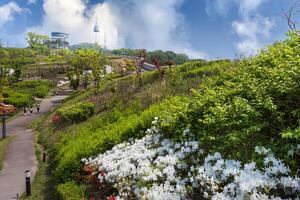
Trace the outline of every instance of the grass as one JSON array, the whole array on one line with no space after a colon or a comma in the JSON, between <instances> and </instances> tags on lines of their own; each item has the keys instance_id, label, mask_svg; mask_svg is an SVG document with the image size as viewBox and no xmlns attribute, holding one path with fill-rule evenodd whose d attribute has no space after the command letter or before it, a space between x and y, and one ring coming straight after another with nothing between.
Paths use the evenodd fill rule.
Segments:
<instances>
[{"instance_id":1,"label":"grass","mask_svg":"<svg viewBox=\"0 0 300 200\"><path fill-rule=\"evenodd\" d=\"M4 164L4 161L6 150L10 142L13 140L14 136L9 136L2 140L0 140L0 170L1 170Z\"/></svg>"}]
</instances>

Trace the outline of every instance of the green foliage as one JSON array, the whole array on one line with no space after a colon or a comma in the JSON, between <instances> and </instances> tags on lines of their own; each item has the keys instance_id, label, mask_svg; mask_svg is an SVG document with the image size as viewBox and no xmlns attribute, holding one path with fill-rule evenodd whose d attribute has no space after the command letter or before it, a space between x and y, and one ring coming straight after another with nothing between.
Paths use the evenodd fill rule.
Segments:
<instances>
[{"instance_id":1,"label":"green foliage","mask_svg":"<svg viewBox=\"0 0 300 200\"><path fill-rule=\"evenodd\" d=\"M84 199L84 193L85 189L84 186L78 185L76 183L72 182L67 182L67 183L59 185L57 188L58 191L61 197L61 199L68 200L80 200Z\"/></svg>"},{"instance_id":2,"label":"green foliage","mask_svg":"<svg viewBox=\"0 0 300 200\"><path fill-rule=\"evenodd\" d=\"M155 116L162 115L162 113L174 113L172 118L173 120L177 119L177 114L186 109L187 105L187 97L175 97L161 103L153 105L144 111L136 113L129 108L123 112L119 112L117 109L110 113L105 114L102 118L95 118L92 122L84 124L76 128L74 132L81 133L76 135L64 135L57 147L60 150L56 158L59 160L59 164L56 169L56 176L62 181L66 181L71 180L82 167L81 159L89 155L95 155L98 153L104 152L122 141L126 141L130 138L142 137L145 133L140 130L145 130L150 126L152 121ZM172 121L167 121L166 126L172 123ZM173 105L170 107L165 105Z\"/></svg>"},{"instance_id":3,"label":"green foliage","mask_svg":"<svg viewBox=\"0 0 300 200\"><path fill-rule=\"evenodd\" d=\"M65 107L61 108L57 110L57 115L61 117L62 121L73 123L78 122L84 121L85 120L94 113L95 105L92 103L84 102L86 103L79 103Z\"/></svg>"},{"instance_id":4,"label":"green foliage","mask_svg":"<svg viewBox=\"0 0 300 200\"><path fill-rule=\"evenodd\" d=\"M162 64L167 63L165 62L170 61L176 64L182 64L188 61L189 59L187 55L183 54L177 54L171 51L167 51L165 52L160 50L156 50L151 52L152 51L147 52L147 56L146 61L150 63L152 62L152 59L156 59ZM140 50L134 50L123 48L119 49L116 49L111 52L112 54L119 55L135 56L139 56L140 52Z\"/></svg>"},{"instance_id":5,"label":"green foliage","mask_svg":"<svg viewBox=\"0 0 300 200\"><path fill-rule=\"evenodd\" d=\"M4 87L1 94L0 95L5 98L4 99L3 101L8 104L11 104L17 107L23 107L32 105L34 102L34 97L44 98L48 93L50 90L51 85L52 85L50 81L46 80L28 80L26 81L19 82L9 86Z\"/></svg>"},{"instance_id":6,"label":"green foliage","mask_svg":"<svg viewBox=\"0 0 300 200\"><path fill-rule=\"evenodd\" d=\"M20 92L29 94L33 97L44 98L49 92L52 85L52 83L48 80L28 80L20 82L19 82L13 85L14 90Z\"/></svg>"},{"instance_id":7,"label":"green foliage","mask_svg":"<svg viewBox=\"0 0 300 200\"><path fill-rule=\"evenodd\" d=\"M74 45L73 45L69 48L73 50L82 49L91 49L99 51L101 48L101 46L97 44L91 43L82 43Z\"/></svg>"},{"instance_id":8,"label":"green foliage","mask_svg":"<svg viewBox=\"0 0 300 200\"><path fill-rule=\"evenodd\" d=\"M22 70L26 65L34 63L34 52L28 49L10 48L0 48L0 88L4 86L1 85L7 84L9 82L16 82L20 80L21 76ZM13 74L9 74L9 73L12 69L14 72Z\"/></svg>"},{"instance_id":9,"label":"green foliage","mask_svg":"<svg viewBox=\"0 0 300 200\"><path fill-rule=\"evenodd\" d=\"M170 61L176 64L182 64L188 61L189 59L187 55L183 54L177 54L171 51L168 51L164 52L160 50L155 50L157 51L150 52L148 53L146 61L148 62L152 62L153 59L157 59L159 62L163 64L167 62L168 61Z\"/></svg>"},{"instance_id":10,"label":"green foliage","mask_svg":"<svg viewBox=\"0 0 300 200\"><path fill-rule=\"evenodd\" d=\"M216 75L220 70L215 69L219 67L224 69L231 65L228 61L222 64L215 62L203 63L205 62L193 62L192 66L188 65L181 66L167 71L166 86L163 88L159 82L159 76L156 71L143 74L144 83L144 87L141 91L136 89L137 83L135 77L127 77L109 82L101 88L100 95L104 97L97 106L96 110L101 112L101 113L80 124L75 124L66 130L58 133L60 139L53 139L60 142L53 144L48 144L55 153L58 165L55 171L57 178L63 182L70 180L75 177L78 172L82 167L81 158L94 155L100 152L103 152L110 148L114 145L133 137L141 137L145 134L139 130L145 130L150 126L151 122L155 116L161 116L170 117L164 123L164 128L167 129L186 111L188 104L188 98L184 96L169 98L171 96L189 93L191 87L197 86L203 77L187 76L192 70L203 68L203 71L209 75ZM84 100L93 94L91 90L84 93L76 92L73 97L68 99L60 109L68 107ZM49 143L49 139L56 136L46 134L44 139ZM106 98L106 96L111 90L114 87L113 96ZM158 103L163 99L169 99L165 101Z\"/></svg>"},{"instance_id":11,"label":"green foliage","mask_svg":"<svg viewBox=\"0 0 300 200\"><path fill-rule=\"evenodd\" d=\"M234 158L246 162L259 159L254 156L253 151L255 146L267 146L289 165L294 173L299 173L297 169L300 163L296 160L288 157L287 152L290 147L299 143L300 69L297 55L300 55L300 37L297 33L291 32L287 40L268 47L257 56L237 63L231 63L227 60L207 63L188 63L169 73L167 77L167 87L177 87L177 92L181 91L178 87L186 82L202 77L201 87L195 86L191 97L175 97L150 106L143 110L145 99L135 106L127 105L125 109L118 108L116 102L112 101L116 108L79 126L74 127L61 136L60 142L56 145L58 166L55 173L63 182L73 179L82 166L80 159L102 153L119 143L134 138L142 137L146 128L150 126L153 117L158 116L162 122L162 127L166 136L178 140L185 140L181 132L186 128L190 128L191 132L200 142L206 153L220 152L228 158ZM151 72L145 80L153 82L157 73ZM146 85L145 90L151 91ZM69 132L77 133L70 136ZM225 65L227 70L222 70ZM117 88L116 93L121 92ZM139 107L143 109L131 109ZM124 83L123 87L128 88ZM155 88L153 83L151 87Z\"/></svg>"},{"instance_id":12,"label":"green foliage","mask_svg":"<svg viewBox=\"0 0 300 200\"><path fill-rule=\"evenodd\" d=\"M12 89L7 88L6 87L2 93L3 98L4 96L4 103L13 105L20 108L23 107L28 106L34 103L34 100L30 94L21 93L13 91Z\"/></svg>"},{"instance_id":13,"label":"green foliage","mask_svg":"<svg viewBox=\"0 0 300 200\"><path fill-rule=\"evenodd\" d=\"M294 171L300 164L287 157L287 144L290 146L299 143L299 126L300 72L298 55L300 55L300 37L298 33L294 32L290 32L287 40L275 44L262 51L258 56L244 60L234 67L219 76L207 79L202 83L199 89L193 91L193 95L188 111L178 123L170 129L174 133L178 133L179 127L190 127L191 131L196 135L206 152L221 152L228 157L232 157L246 162L256 158L252 156L254 147L258 145L269 147L289 163Z\"/></svg>"},{"instance_id":14,"label":"green foliage","mask_svg":"<svg viewBox=\"0 0 300 200\"><path fill-rule=\"evenodd\" d=\"M48 41L49 43L49 37L46 35L42 35L31 32L29 32L26 34L26 38L25 38L30 48L39 53L46 54L44 53L49 53L49 48L47 44Z\"/></svg>"},{"instance_id":15,"label":"green foliage","mask_svg":"<svg viewBox=\"0 0 300 200\"><path fill-rule=\"evenodd\" d=\"M79 189L77 185L67 181L75 180L82 166L81 159L103 153L115 145L133 138L141 138L155 116L159 117L165 137L184 142L183 130L189 128L192 136L199 141L206 154L218 151L228 158L238 159L245 163L255 160L260 163L259 158L252 153L255 146L264 146L272 149L275 154L289 165L293 173L299 175L299 159L288 156L287 151L300 142L300 110L300 59L300 35L296 32L290 32L287 40L275 44L266 48L257 56L237 62L232 62L225 60L210 62L200 61L188 62L178 67L166 70L166 83L165 88L158 83L159 75L156 71L143 74L144 87L140 89L134 86L137 80L132 76L113 80L103 87L101 91L102 98L101 105L97 105L96 109L101 112L82 123L73 125L67 128L44 136L46 141L50 137L56 137L51 145L57 166L55 172L57 178L61 182L68 182L63 191L67 192ZM74 99L69 99L60 109L67 111L72 110L66 108L88 99L92 94L91 90L81 94L74 95ZM52 126L48 129L52 131Z\"/></svg>"},{"instance_id":16,"label":"green foliage","mask_svg":"<svg viewBox=\"0 0 300 200\"><path fill-rule=\"evenodd\" d=\"M101 76L102 75L104 75L104 68L108 61L104 55L95 50L89 49L78 49L69 57L72 67L70 72L69 70L69 79L71 80L71 84L74 89L78 89L78 87L80 83L80 79L82 79L84 88L86 89L88 85L88 74L84 74L85 69L86 70L92 70L94 84L96 93L98 89ZM83 74L83 77L80 76Z\"/></svg>"}]
</instances>

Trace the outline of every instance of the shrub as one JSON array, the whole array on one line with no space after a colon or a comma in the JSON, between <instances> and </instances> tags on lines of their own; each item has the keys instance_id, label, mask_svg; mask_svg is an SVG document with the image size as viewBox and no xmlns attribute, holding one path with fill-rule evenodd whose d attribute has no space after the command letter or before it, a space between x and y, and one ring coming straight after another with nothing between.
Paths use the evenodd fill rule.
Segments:
<instances>
[{"instance_id":1,"label":"shrub","mask_svg":"<svg viewBox=\"0 0 300 200\"><path fill-rule=\"evenodd\" d=\"M243 165L239 160L223 159L220 153L216 153L208 155L201 148L198 141L194 141L189 129L185 129L182 134L185 135L185 142L178 142L164 137L164 133L160 130L158 117L152 123L151 128L147 129L147 135L141 139L136 139L135 141L122 143L115 146L111 150L99 155L95 158L83 159L85 163L85 169L88 169L89 184L101 185L101 191L113 191L122 199L146 199L150 200L161 199L247 199L247 196L252 196L249 199L263 199L258 197L265 197L272 196L295 199L300 196L300 178L290 176L290 170L282 161L274 156L270 149L256 146L254 153L263 160L263 166L260 170L256 162L247 163ZM296 153L300 153L300 145L292 151ZM110 189L113 187L117 191Z\"/></svg>"},{"instance_id":2,"label":"shrub","mask_svg":"<svg viewBox=\"0 0 300 200\"><path fill-rule=\"evenodd\" d=\"M49 92L52 85L50 81L46 80L27 80L25 81L19 82L15 84L14 85L14 89L19 92L26 93L32 95L33 97L44 98L48 93Z\"/></svg>"},{"instance_id":3,"label":"shrub","mask_svg":"<svg viewBox=\"0 0 300 200\"><path fill-rule=\"evenodd\" d=\"M74 123L83 121L85 120L94 113L95 105L92 103L85 102L83 103L77 103L77 104L61 108L57 110L57 115L60 116L62 121Z\"/></svg>"},{"instance_id":4,"label":"shrub","mask_svg":"<svg viewBox=\"0 0 300 200\"><path fill-rule=\"evenodd\" d=\"M34 93L32 94L35 96L39 98L43 98L46 97L46 96L48 93L50 89L48 86L44 85L40 85L38 86L37 86Z\"/></svg>"},{"instance_id":5,"label":"shrub","mask_svg":"<svg viewBox=\"0 0 300 200\"><path fill-rule=\"evenodd\" d=\"M139 138L145 135L139 130L145 129L151 125L152 120L156 115L167 117L165 116L170 116L169 120L163 123L165 128L171 125L187 107L188 103L188 98L184 97L174 97L152 106L139 114L132 113L128 115L124 115L125 112L112 112L118 115L117 119L109 112L104 118L96 120L99 124L96 130L92 129L86 128L90 124L88 123L82 124L82 128L79 127L74 131L81 134L74 135L70 138L68 134L63 135L60 142L56 147L59 151L56 157L59 164L55 170L57 178L64 182L72 179L81 168L82 166L81 159L90 155L95 155L98 153L102 153L111 148L115 145L123 141L127 141L131 138ZM110 118L114 118L115 120L110 121ZM105 120L109 120L106 123Z\"/></svg>"},{"instance_id":6,"label":"shrub","mask_svg":"<svg viewBox=\"0 0 300 200\"><path fill-rule=\"evenodd\" d=\"M61 198L65 200L80 200L84 199L84 193L85 189L84 186L80 185L75 184L77 183L71 182L67 182L67 183L59 185L57 188L57 189L59 193Z\"/></svg>"},{"instance_id":7,"label":"shrub","mask_svg":"<svg viewBox=\"0 0 300 200\"><path fill-rule=\"evenodd\" d=\"M34 100L30 95L22 93L15 92L9 89L6 89L2 94L4 98L4 103L13 105L20 108L21 107L29 106L30 105L34 103Z\"/></svg>"}]
</instances>

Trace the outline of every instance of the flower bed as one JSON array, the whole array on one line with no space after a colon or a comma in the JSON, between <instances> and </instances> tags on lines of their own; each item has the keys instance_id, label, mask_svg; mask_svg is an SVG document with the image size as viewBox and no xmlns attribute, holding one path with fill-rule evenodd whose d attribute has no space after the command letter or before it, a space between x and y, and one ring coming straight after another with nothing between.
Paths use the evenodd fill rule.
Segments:
<instances>
[{"instance_id":1,"label":"flower bed","mask_svg":"<svg viewBox=\"0 0 300 200\"><path fill-rule=\"evenodd\" d=\"M297 198L300 194L300 178L289 176L289 168L279 159L274 156L270 150L263 147L256 147L255 151L258 157L261 157L262 163L261 168L254 162L243 164L239 161L222 158L221 154L217 152L211 155L204 156L203 150L199 147L198 142L190 138L189 129L185 130L184 134L186 138L186 142L176 142L164 137L157 125L158 121L155 119L151 128L147 130L147 135L141 139L123 143L115 146L112 150L100 155L94 159L83 159L87 168L93 167L94 172L89 175L98 177L99 190L116 191L114 195L119 199L158 199L162 200L177 199L254 199L283 198ZM299 154L298 146L292 151Z\"/></svg>"}]
</instances>

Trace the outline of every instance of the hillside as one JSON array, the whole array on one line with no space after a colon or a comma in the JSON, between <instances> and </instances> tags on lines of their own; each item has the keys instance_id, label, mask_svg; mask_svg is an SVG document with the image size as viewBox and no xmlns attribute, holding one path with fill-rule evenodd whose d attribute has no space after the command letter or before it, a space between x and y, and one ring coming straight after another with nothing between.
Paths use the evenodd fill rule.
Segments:
<instances>
[{"instance_id":1,"label":"hillside","mask_svg":"<svg viewBox=\"0 0 300 200\"><path fill-rule=\"evenodd\" d=\"M268 47L257 56L239 61L190 62L167 71L162 82L158 72L149 72L142 75L143 87L139 87L138 80L133 76L103 80L99 94L95 97L92 90L75 92L61 107L50 114L36 125L39 131L39 141L50 151L59 193L62 199L80 199L94 196L112 199L264 199L271 197L296 199L300 194L300 181L299 177L300 155L299 141L300 71L299 63L300 47L300 35L295 32L290 32L286 40Z\"/></svg>"}]
</instances>

